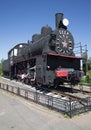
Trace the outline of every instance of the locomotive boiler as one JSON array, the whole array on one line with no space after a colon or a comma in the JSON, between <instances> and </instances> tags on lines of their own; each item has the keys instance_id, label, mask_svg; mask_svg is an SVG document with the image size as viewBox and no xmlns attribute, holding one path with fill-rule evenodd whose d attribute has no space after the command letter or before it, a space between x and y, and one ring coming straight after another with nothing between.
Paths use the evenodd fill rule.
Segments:
<instances>
[{"instance_id":1,"label":"locomotive boiler","mask_svg":"<svg viewBox=\"0 0 91 130\"><path fill-rule=\"evenodd\" d=\"M68 20L63 17L63 13L58 13L55 15L55 19L56 27L54 31L50 26L45 26L41 28L41 33L39 34L34 34L32 37L32 41L28 41L28 43L22 43L18 44L8 52L8 59L3 62L3 73L12 79L17 78L18 80L22 80L24 82L32 84L36 84L40 86L42 85L53 86L57 86L64 83L65 82L70 83L75 85L76 84L80 81L82 75L82 71L80 69L80 62L82 58L82 57L76 57L73 51L74 47L74 39L72 35L68 30L67 28L68 22Z\"/></svg>"}]
</instances>

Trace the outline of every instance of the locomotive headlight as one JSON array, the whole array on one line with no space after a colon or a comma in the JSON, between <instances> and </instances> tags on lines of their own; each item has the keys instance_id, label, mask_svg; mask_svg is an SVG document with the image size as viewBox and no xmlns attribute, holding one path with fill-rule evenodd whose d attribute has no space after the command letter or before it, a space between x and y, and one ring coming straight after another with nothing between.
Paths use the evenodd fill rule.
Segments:
<instances>
[{"instance_id":1,"label":"locomotive headlight","mask_svg":"<svg viewBox=\"0 0 91 130\"><path fill-rule=\"evenodd\" d=\"M66 18L64 18L63 21L62 21L64 26L68 26L69 24L69 20Z\"/></svg>"}]
</instances>

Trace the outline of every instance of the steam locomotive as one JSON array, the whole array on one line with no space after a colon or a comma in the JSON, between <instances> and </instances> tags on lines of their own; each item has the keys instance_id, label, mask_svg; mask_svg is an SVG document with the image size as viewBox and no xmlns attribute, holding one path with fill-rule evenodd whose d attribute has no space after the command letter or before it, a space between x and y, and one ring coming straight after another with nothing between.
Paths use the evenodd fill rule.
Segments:
<instances>
[{"instance_id":1,"label":"steam locomotive","mask_svg":"<svg viewBox=\"0 0 91 130\"><path fill-rule=\"evenodd\" d=\"M8 52L8 59L3 61L3 74L11 79L17 79L26 83L32 84L36 84L39 86L43 85L52 86L57 86L66 82L68 83L75 84L73 85L78 84L82 76L81 65L81 63L82 57L75 56L74 51L73 53L74 45L74 39L71 33L68 31L67 26L69 22L68 20L63 17L64 16L63 13L57 13L55 16L56 29L54 30L52 30L52 28L48 26L45 26L41 28L41 33L39 34L34 34L32 37L32 41L28 41L27 43L22 43L18 44Z\"/></svg>"}]
</instances>

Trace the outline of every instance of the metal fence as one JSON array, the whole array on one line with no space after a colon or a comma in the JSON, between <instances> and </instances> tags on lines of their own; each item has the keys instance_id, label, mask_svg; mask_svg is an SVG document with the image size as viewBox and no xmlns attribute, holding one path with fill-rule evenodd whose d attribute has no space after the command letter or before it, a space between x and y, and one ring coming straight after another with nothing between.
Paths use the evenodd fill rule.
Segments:
<instances>
[{"instance_id":1,"label":"metal fence","mask_svg":"<svg viewBox=\"0 0 91 130\"><path fill-rule=\"evenodd\" d=\"M6 90L15 94L23 97L27 99L35 102L42 105L47 107L51 109L53 109L57 111L61 112L68 115L70 118L74 116L75 115L88 111L90 111L91 109L91 97L87 97L86 99L86 103L85 104L81 104L80 102L73 100L70 99L66 100L68 99L59 98L51 96L37 92L37 90L35 91L27 90L27 87L26 89L18 87L7 85L9 84L4 84L0 83L0 88Z\"/></svg>"}]
</instances>

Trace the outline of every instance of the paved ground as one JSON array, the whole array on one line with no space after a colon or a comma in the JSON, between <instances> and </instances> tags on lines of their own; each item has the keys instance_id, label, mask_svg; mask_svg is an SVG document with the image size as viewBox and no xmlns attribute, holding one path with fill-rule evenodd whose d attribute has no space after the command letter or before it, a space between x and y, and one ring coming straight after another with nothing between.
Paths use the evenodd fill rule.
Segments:
<instances>
[{"instance_id":1,"label":"paved ground","mask_svg":"<svg viewBox=\"0 0 91 130\"><path fill-rule=\"evenodd\" d=\"M20 97L15 96L15 95L9 93L2 90L0 90L0 130L91 130L91 112L88 112L88 113L73 117L72 119L66 118L62 115L61 114L50 110L46 108L32 102L30 102Z\"/></svg>"}]
</instances>

